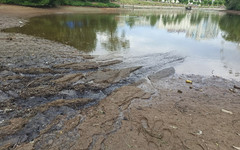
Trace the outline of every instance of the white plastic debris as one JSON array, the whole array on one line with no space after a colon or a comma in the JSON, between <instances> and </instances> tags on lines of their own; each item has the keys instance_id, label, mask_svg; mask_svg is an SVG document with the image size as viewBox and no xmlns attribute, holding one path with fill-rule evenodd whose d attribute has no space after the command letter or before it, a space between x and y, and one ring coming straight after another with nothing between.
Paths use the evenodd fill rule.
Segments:
<instances>
[{"instance_id":1,"label":"white plastic debris","mask_svg":"<svg viewBox=\"0 0 240 150\"><path fill-rule=\"evenodd\" d=\"M224 109L220 110L225 113L232 114L230 115L234 114L230 111Z\"/></svg>"},{"instance_id":2,"label":"white plastic debris","mask_svg":"<svg viewBox=\"0 0 240 150\"><path fill-rule=\"evenodd\" d=\"M239 150L240 150L240 147L232 146L234 149Z\"/></svg>"},{"instance_id":3,"label":"white plastic debris","mask_svg":"<svg viewBox=\"0 0 240 150\"><path fill-rule=\"evenodd\" d=\"M200 130L197 131L199 132L195 134L199 135L202 135L203 132Z\"/></svg>"}]
</instances>

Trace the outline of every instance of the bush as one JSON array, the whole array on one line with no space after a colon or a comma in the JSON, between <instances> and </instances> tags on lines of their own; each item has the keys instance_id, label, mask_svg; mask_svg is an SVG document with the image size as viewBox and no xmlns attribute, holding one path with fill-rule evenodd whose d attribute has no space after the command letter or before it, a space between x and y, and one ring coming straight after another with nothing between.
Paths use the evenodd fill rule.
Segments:
<instances>
[{"instance_id":1,"label":"bush","mask_svg":"<svg viewBox=\"0 0 240 150\"><path fill-rule=\"evenodd\" d=\"M240 0L226 0L226 5L227 9L232 10L240 10Z\"/></svg>"},{"instance_id":2,"label":"bush","mask_svg":"<svg viewBox=\"0 0 240 150\"><path fill-rule=\"evenodd\" d=\"M112 3L109 3L109 0L93 0L89 1L81 0L0 0L0 3L11 4L27 6L40 7L53 7L57 5L66 5L79 6L83 6L100 7L111 7L115 8L120 7L120 5ZM96 1L96 3L91 3L93 2L94 2Z\"/></svg>"},{"instance_id":3,"label":"bush","mask_svg":"<svg viewBox=\"0 0 240 150\"><path fill-rule=\"evenodd\" d=\"M97 2L93 3L89 2L85 2L77 0L65 0L64 5L79 6L83 6L98 7L102 8L105 7L109 7L116 8L120 7L120 5L112 3L105 3Z\"/></svg>"},{"instance_id":4,"label":"bush","mask_svg":"<svg viewBox=\"0 0 240 150\"><path fill-rule=\"evenodd\" d=\"M0 3L12 4L19 5L29 6L40 7L51 7L62 4L63 2L63 0L0 0Z\"/></svg>"}]
</instances>

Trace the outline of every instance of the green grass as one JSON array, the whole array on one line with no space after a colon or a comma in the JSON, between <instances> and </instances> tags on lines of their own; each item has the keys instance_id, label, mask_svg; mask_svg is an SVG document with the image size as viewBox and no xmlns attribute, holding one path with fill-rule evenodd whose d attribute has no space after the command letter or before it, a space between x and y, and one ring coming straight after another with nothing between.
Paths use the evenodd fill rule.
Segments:
<instances>
[{"instance_id":1,"label":"green grass","mask_svg":"<svg viewBox=\"0 0 240 150\"><path fill-rule=\"evenodd\" d=\"M0 0L0 3L8 4L21 5L25 6L40 7L53 7L57 5L60 5L62 0Z\"/></svg>"},{"instance_id":2,"label":"green grass","mask_svg":"<svg viewBox=\"0 0 240 150\"><path fill-rule=\"evenodd\" d=\"M9 4L20 5L24 6L39 7L53 7L57 5L64 5L77 6L81 6L98 7L102 7L100 8L106 7L117 8L121 6L119 5L114 3L110 3L94 2L90 2L86 1L86 2L78 0L0 0L0 3Z\"/></svg>"}]
</instances>

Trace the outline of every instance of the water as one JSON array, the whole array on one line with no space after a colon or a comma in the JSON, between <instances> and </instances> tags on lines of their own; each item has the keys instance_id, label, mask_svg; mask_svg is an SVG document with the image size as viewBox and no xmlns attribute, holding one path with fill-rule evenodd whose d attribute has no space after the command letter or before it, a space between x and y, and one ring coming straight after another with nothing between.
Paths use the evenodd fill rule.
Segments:
<instances>
[{"instance_id":1,"label":"water","mask_svg":"<svg viewBox=\"0 0 240 150\"><path fill-rule=\"evenodd\" d=\"M29 22L24 26L5 30L8 32L17 32L41 37L70 45L86 53L97 55L120 56L127 59L138 58L149 56L147 62L153 64L158 64L158 60L156 56L163 56L167 54L174 56L184 57L184 62L175 64L176 72L180 74L215 75L230 79L234 79L240 81L240 16L211 11L198 11L170 10L166 10L153 11L147 10L139 10L124 12L113 14L67 14L43 16L31 18Z\"/></svg>"}]
</instances>

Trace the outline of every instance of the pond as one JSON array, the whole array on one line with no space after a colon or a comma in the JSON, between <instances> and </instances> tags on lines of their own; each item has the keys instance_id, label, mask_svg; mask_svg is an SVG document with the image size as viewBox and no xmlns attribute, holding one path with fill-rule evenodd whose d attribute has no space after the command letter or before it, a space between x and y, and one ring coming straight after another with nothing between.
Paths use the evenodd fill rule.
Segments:
<instances>
[{"instance_id":1,"label":"pond","mask_svg":"<svg viewBox=\"0 0 240 150\"><path fill-rule=\"evenodd\" d=\"M126 58L130 56L139 57L148 55L153 56L160 54L166 54L175 55L183 57L184 61L175 65L176 72L180 74L215 75L230 79L234 79L240 81L240 16L214 11L188 11L181 9L172 9L170 10L165 9L161 10L138 10L123 12L112 14L63 14L43 16L31 18L25 26L8 29L6 31L26 34L41 37L63 43L74 47L86 53L97 55L117 55ZM147 62L155 63L159 59L152 59L149 56Z\"/></svg>"}]
</instances>

